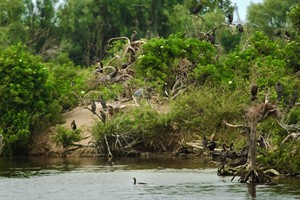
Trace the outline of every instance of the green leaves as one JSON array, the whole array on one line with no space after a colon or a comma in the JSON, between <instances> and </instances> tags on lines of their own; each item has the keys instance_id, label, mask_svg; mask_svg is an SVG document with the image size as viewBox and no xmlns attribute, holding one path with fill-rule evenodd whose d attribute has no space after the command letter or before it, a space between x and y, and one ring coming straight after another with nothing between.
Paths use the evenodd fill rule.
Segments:
<instances>
[{"instance_id":1,"label":"green leaves","mask_svg":"<svg viewBox=\"0 0 300 200\"><path fill-rule=\"evenodd\" d=\"M62 145L65 148L71 145L75 142L79 141L81 137L79 128L73 131L72 130L68 130L65 128L61 126L57 126L56 134L52 138L54 142L58 145Z\"/></svg>"},{"instance_id":2,"label":"green leaves","mask_svg":"<svg viewBox=\"0 0 300 200\"><path fill-rule=\"evenodd\" d=\"M53 100L50 95L51 93L47 84L48 72L40 60L40 58L32 55L21 45L16 45L0 51L0 78L2 81L0 89L0 113L2 113L0 117L1 122L0 126L3 131L4 141L6 143L4 152L7 154L25 154L31 133L38 128L32 125L32 117L39 113L39 120L42 120L50 111L48 108L52 106ZM43 123L49 123L50 120L43 119ZM58 108L55 112L59 112Z\"/></svg>"},{"instance_id":3,"label":"green leaves","mask_svg":"<svg viewBox=\"0 0 300 200\"><path fill-rule=\"evenodd\" d=\"M142 54L139 59L136 67L138 75L141 77L151 77L153 81L157 81L161 83L170 81L174 80L177 71L179 67L179 63L180 59L186 59L192 63L199 63L198 66L210 64L214 62L213 56L216 50L208 43L194 38L183 38L179 35L172 35L167 39L158 39L154 38L144 45Z\"/></svg>"}]
</instances>

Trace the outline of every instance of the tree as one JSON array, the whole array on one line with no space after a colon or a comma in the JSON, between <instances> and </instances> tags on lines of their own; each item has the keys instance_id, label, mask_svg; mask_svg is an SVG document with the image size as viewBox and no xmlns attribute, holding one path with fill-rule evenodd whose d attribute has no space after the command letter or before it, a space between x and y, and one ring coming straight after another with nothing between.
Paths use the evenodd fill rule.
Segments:
<instances>
[{"instance_id":1,"label":"tree","mask_svg":"<svg viewBox=\"0 0 300 200\"><path fill-rule=\"evenodd\" d=\"M299 2L298 0L284 0L286 1L278 0L264 0L263 3L251 3L249 7L248 6L247 19L250 27L251 27L255 30L259 30L263 31L269 35L273 35L275 29L280 28L285 28L285 29L289 28L287 24L287 12L290 10L291 6L292 6Z\"/></svg>"},{"instance_id":2,"label":"tree","mask_svg":"<svg viewBox=\"0 0 300 200\"><path fill-rule=\"evenodd\" d=\"M25 29L24 25L22 23L22 18L25 8L21 0L9 1L11 0L4 0L0 2L0 45L6 47L12 44L16 44L24 41Z\"/></svg>"},{"instance_id":3,"label":"tree","mask_svg":"<svg viewBox=\"0 0 300 200\"><path fill-rule=\"evenodd\" d=\"M21 45L12 46L4 50L0 50L0 77L1 81L0 94L1 97L0 102L0 129L3 133L4 144L5 142L3 153L7 155L22 155L27 153L30 136L36 130L43 127L47 123L49 123L60 110L59 108L51 96L51 89L47 83L48 72L41 62L40 58L32 55Z\"/></svg>"},{"instance_id":4,"label":"tree","mask_svg":"<svg viewBox=\"0 0 300 200\"><path fill-rule=\"evenodd\" d=\"M294 5L288 14L288 16L290 19L293 25L298 32L299 34L300 32L300 3L299 3L295 5Z\"/></svg>"}]
</instances>

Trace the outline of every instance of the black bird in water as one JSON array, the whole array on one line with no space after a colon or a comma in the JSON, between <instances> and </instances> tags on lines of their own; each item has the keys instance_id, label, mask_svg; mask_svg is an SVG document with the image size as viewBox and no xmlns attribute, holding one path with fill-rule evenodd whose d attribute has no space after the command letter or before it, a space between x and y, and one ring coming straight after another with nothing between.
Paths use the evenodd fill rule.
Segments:
<instances>
[{"instance_id":1,"label":"black bird in water","mask_svg":"<svg viewBox=\"0 0 300 200\"><path fill-rule=\"evenodd\" d=\"M282 85L280 81L277 81L275 85L275 89L277 93L277 100L280 101L283 94L283 89Z\"/></svg>"},{"instance_id":2,"label":"black bird in water","mask_svg":"<svg viewBox=\"0 0 300 200\"><path fill-rule=\"evenodd\" d=\"M137 182L136 178L134 177L133 176L134 184L134 185L139 184L147 184L143 182Z\"/></svg>"},{"instance_id":3,"label":"black bird in water","mask_svg":"<svg viewBox=\"0 0 300 200\"><path fill-rule=\"evenodd\" d=\"M106 121L106 115L104 111L100 110L100 118L103 123L107 122Z\"/></svg>"},{"instance_id":4,"label":"black bird in water","mask_svg":"<svg viewBox=\"0 0 300 200\"><path fill-rule=\"evenodd\" d=\"M250 91L251 93L251 101L254 101L257 97L256 98L258 91L258 87L255 83L254 86L253 84Z\"/></svg>"},{"instance_id":5,"label":"black bird in water","mask_svg":"<svg viewBox=\"0 0 300 200\"><path fill-rule=\"evenodd\" d=\"M92 100L91 105L91 111L94 113L92 114L96 114L96 105L94 100Z\"/></svg>"},{"instance_id":6,"label":"black bird in water","mask_svg":"<svg viewBox=\"0 0 300 200\"><path fill-rule=\"evenodd\" d=\"M236 26L240 34L241 33L243 32L243 26L241 24L237 24Z\"/></svg>"},{"instance_id":7,"label":"black bird in water","mask_svg":"<svg viewBox=\"0 0 300 200\"><path fill-rule=\"evenodd\" d=\"M229 24L232 24L233 20L233 14L232 13L228 13L227 15L227 19Z\"/></svg>"},{"instance_id":8,"label":"black bird in water","mask_svg":"<svg viewBox=\"0 0 300 200\"><path fill-rule=\"evenodd\" d=\"M199 5L194 8L193 9L190 13L190 14L194 14L195 15L199 13L203 7L202 3L199 4Z\"/></svg>"},{"instance_id":9,"label":"black bird in water","mask_svg":"<svg viewBox=\"0 0 300 200\"><path fill-rule=\"evenodd\" d=\"M74 119L71 123L71 126L72 130L76 130L77 128L77 126Z\"/></svg>"}]
</instances>

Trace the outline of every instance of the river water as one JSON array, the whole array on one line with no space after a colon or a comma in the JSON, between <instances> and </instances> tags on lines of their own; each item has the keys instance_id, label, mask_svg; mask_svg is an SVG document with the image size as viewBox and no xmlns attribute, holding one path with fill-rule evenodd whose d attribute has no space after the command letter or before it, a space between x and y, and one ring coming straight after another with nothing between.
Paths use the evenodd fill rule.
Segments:
<instances>
[{"instance_id":1,"label":"river water","mask_svg":"<svg viewBox=\"0 0 300 200\"><path fill-rule=\"evenodd\" d=\"M192 158L161 157L159 158L126 158L109 160L102 158L24 158L10 159L0 158L0 200L108 200L121 199L140 200L147 199L155 200L170 199L174 200L179 199L215 199L228 199L232 200L237 199L278 199L282 200L287 199L300 199L300 178L277 178L272 181L278 185L258 185L253 187L247 184L238 183L238 176L232 182L230 177L225 177L217 176L217 165L207 160L199 158ZM144 182L144 184L133 185L133 177L136 177L137 182Z\"/></svg>"}]
</instances>

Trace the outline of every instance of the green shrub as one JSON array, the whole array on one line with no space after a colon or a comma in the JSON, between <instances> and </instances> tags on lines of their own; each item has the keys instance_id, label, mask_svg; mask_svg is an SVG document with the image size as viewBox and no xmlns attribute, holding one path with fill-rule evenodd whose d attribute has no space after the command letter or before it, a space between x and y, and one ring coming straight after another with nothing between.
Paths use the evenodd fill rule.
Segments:
<instances>
[{"instance_id":1,"label":"green shrub","mask_svg":"<svg viewBox=\"0 0 300 200\"><path fill-rule=\"evenodd\" d=\"M74 130L69 130L65 128L62 126L57 126L57 130L56 134L52 138L54 142L58 145L62 145L65 148L69 146L75 142L79 141L81 138L80 134L80 130L78 129Z\"/></svg>"}]
</instances>

